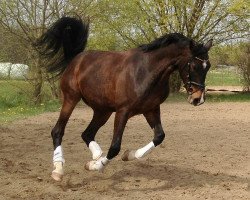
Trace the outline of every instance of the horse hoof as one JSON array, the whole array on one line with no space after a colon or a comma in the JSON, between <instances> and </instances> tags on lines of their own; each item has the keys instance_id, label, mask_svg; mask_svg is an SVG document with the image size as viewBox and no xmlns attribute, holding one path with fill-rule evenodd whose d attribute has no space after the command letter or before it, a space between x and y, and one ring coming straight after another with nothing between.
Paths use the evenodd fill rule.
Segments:
<instances>
[{"instance_id":1,"label":"horse hoof","mask_svg":"<svg viewBox=\"0 0 250 200\"><path fill-rule=\"evenodd\" d=\"M126 150L122 156L122 160L125 161L130 161L135 159L135 151L132 151Z\"/></svg>"},{"instance_id":2,"label":"horse hoof","mask_svg":"<svg viewBox=\"0 0 250 200\"><path fill-rule=\"evenodd\" d=\"M131 151L127 150L126 150L122 156L122 160L125 161L129 161L128 156L129 156L129 152Z\"/></svg>"},{"instance_id":3,"label":"horse hoof","mask_svg":"<svg viewBox=\"0 0 250 200\"><path fill-rule=\"evenodd\" d=\"M89 171L100 171L101 169L102 168L99 168L103 166L98 166L98 165L97 161L93 160L91 161L89 161L89 162L85 164L85 169Z\"/></svg>"},{"instance_id":4,"label":"horse hoof","mask_svg":"<svg viewBox=\"0 0 250 200\"><path fill-rule=\"evenodd\" d=\"M56 181L62 181L63 175L55 172L52 172L51 177Z\"/></svg>"},{"instance_id":5,"label":"horse hoof","mask_svg":"<svg viewBox=\"0 0 250 200\"><path fill-rule=\"evenodd\" d=\"M105 158L101 157L100 159L96 161L94 160L90 161L85 165L85 169L89 171L96 171L103 172L104 169L106 164L108 164L109 161Z\"/></svg>"},{"instance_id":6,"label":"horse hoof","mask_svg":"<svg viewBox=\"0 0 250 200\"><path fill-rule=\"evenodd\" d=\"M90 171L90 162L92 161L89 161L89 162L85 164L84 168L89 171Z\"/></svg>"}]
</instances>

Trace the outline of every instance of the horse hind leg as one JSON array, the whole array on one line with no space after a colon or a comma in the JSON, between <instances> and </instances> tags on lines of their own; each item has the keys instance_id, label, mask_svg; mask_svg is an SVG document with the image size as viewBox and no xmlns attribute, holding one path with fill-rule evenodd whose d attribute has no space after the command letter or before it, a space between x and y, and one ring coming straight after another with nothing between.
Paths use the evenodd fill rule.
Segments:
<instances>
[{"instance_id":1,"label":"horse hind leg","mask_svg":"<svg viewBox=\"0 0 250 200\"><path fill-rule=\"evenodd\" d=\"M157 108L150 112L146 113L144 113L144 115L151 128L154 130L154 139L150 143L139 149L130 151L131 150L126 150L123 155L122 158L123 161L128 161L136 159L140 159L144 157L150 153L154 148L160 144L161 144L165 137L165 134L162 128L160 117L160 109L158 106Z\"/></svg>"},{"instance_id":2,"label":"horse hind leg","mask_svg":"<svg viewBox=\"0 0 250 200\"><path fill-rule=\"evenodd\" d=\"M77 103L79 102L80 98L78 95L71 97L64 95L63 103L58 120L56 124L52 130L51 134L53 141L54 150L53 159L54 170L52 172L52 178L57 181L61 181L64 173L63 172L63 165L65 162L61 145L64 132L66 125L71 114Z\"/></svg>"},{"instance_id":3,"label":"horse hind leg","mask_svg":"<svg viewBox=\"0 0 250 200\"><path fill-rule=\"evenodd\" d=\"M113 112L103 112L96 110L94 110L93 118L88 126L82 134L82 138L83 140L89 148L92 154L92 156L93 160L97 160L101 157L103 152L102 152L101 148L97 142L96 143L95 138L96 134L101 127L105 124L110 117L112 113Z\"/></svg>"},{"instance_id":4,"label":"horse hind leg","mask_svg":"<svg viewBox=\"0 0 250 200\"><path fill-rule=\"evenodd\" d=\"M124 130L126 124L128 119L128 113L126 110L122 111L124 110L116 112L115 118L114 129L113 138L107 156L103 157L101 157L97 160L93 160L87 163L85 167L88 170L94 171L98 171L102 172L107 164L111 161L110 160L117 156L120 150L121 146L122 137Z\"/></svg>"}]
</instances>

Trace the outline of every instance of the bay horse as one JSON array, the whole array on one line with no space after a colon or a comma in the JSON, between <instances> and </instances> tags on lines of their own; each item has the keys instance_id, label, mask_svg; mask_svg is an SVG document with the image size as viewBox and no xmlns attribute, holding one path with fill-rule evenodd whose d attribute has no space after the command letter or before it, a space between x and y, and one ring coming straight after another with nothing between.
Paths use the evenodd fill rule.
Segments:
<instances>
[{"instance_id":1,"label":"bay horse","mask_svg":"<svg viewBox=\"0 0 250 200\"><path fill-rule=\"evenodd\" d=\"M166 34L148 44L139 45L139 47L120 52L112 51L98 51L94 50L84 51L87 41L89 30L89 23L74 17L62 17L51 26L39 39L36 44L37 48L42 55L51 61L47 68L48 71L57 75L61 75L61 80L60 84L63 102L59 117L57 122L51 133L53 141L54 149L53 159L54 169L51 176L58 181L62 180L64 159L61 145L65 127L72 112L76 105L81 99L89 106L93 109L93 118L81 136L83 140L92 153L92 160L85 165L86 170L93 170L102 171L111 160L119 153L121 146L122 138L125 126L129 118L142 113L153 130L154 136L151 142L138 150L132 151L126 150L121 159L125 161L143 158L164 140L165 136L161 123L160 110L160 104L163 103L169 94L169 76L177 69L188 93L188 102L195 106L201 105L205 100L205 78L210 66L208 52L213 44L211 39L205 45L197 43L193 40L179 33L174 33ZM95 140L96 133L107 121L113 112L115 112L113 138L110 147L106 156L104 156L100 146Z\"/></svg>"}]
</instances>

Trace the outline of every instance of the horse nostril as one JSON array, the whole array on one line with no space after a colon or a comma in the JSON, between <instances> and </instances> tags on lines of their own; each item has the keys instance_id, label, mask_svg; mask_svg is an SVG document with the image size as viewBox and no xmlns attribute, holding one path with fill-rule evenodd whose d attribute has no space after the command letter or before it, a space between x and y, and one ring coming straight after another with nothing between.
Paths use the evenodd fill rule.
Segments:
<instances>
[{"instance_id":1,"label":"horse nostril","mask_svg":"<svg viewBox=\"0 0 250 200\"><path fill-rule=\"evenodd\" d=\"M200 98L196 98L194 99L193 100L193 105L196 106L197 106L200 101Z\"/></svg>"}]
</instances>

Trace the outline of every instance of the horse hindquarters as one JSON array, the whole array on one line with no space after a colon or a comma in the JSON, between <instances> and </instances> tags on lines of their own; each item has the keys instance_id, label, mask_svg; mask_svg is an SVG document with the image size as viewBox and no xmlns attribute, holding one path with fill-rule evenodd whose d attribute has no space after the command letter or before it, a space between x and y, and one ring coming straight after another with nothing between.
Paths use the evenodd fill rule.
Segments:
<instances>
[{"instance_id":1,"label":"horse hindquarters","mask_svg":"<svg viewBox=\"0 0 250 200\"><path fill-rule=\"evenodd\" d=\"M96 171L103 171L104 168L110 161L112 159L116 156L117 156L120 150L121 146L122 138L125 126L129 117L128 112L127 110L120 110L122 111L117 111L115 116L114 129L113 137L108 153L106 157L100 157L99 159L88 162L85 167L87 170Z\"/></svg>"},{"instance_id":2,"label":"horse hindquarters","mask_svg":"<svg viewBox=\"0 0 250 200\"><path fill-rule=\"evenodd\" d=\"M82 134L82 138L83 140L89 148L92 154L93 161L94 160L96 160L100 158L101 157L103 152L102 151L99 145L95 142L95 138L96 134L101 127L106 123L110 116L111 116L112 112L102 112L95 109L94 112L93 117L90 123L86 129Z\"/></svg>"}]
</instances>

